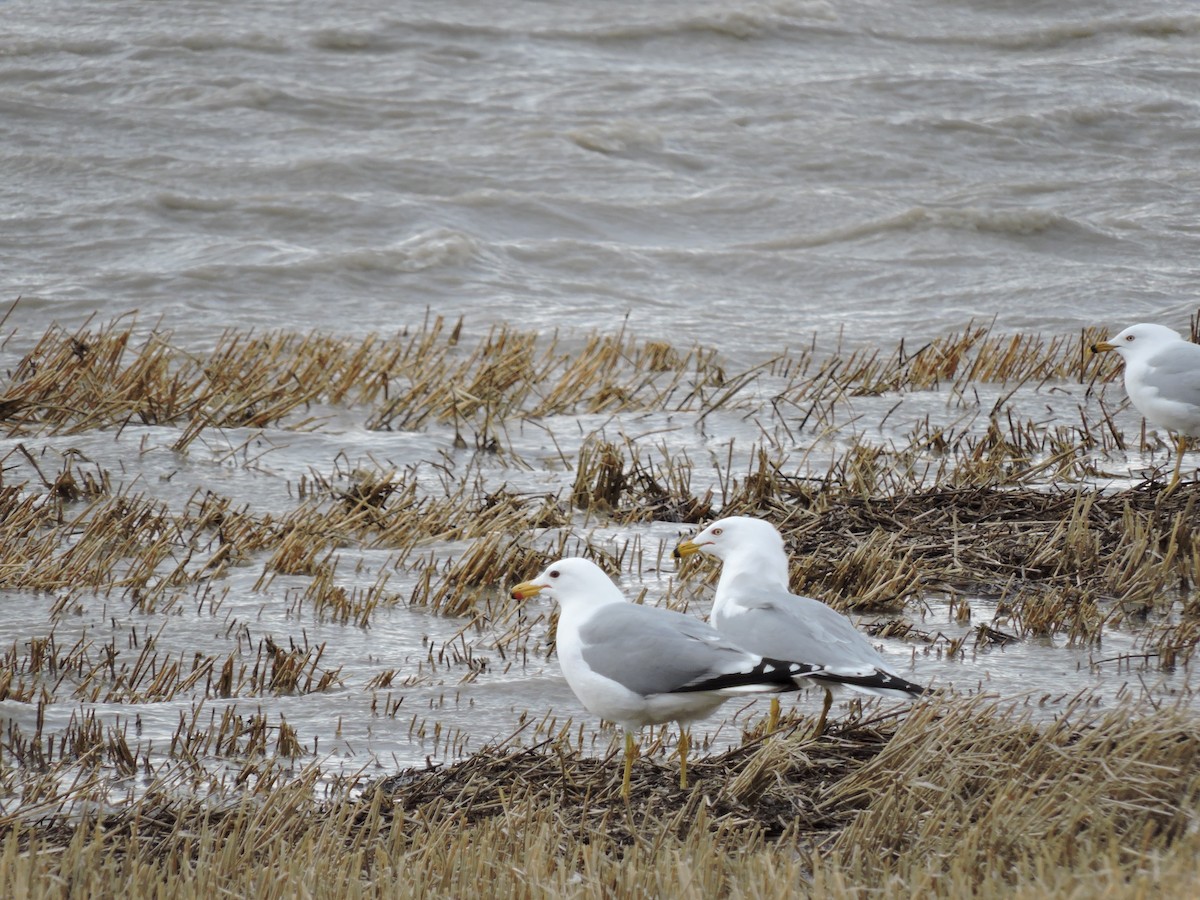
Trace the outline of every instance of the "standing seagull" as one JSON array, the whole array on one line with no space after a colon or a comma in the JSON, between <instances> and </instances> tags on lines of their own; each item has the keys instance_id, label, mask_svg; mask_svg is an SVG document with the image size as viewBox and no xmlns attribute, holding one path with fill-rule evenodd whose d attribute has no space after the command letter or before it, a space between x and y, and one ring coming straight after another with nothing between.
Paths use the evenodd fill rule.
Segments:
<instances>
[{"instance_id":1,"label":"standing seagull","mask_svg":"<svg viewBox=\"0 0 1200 900\"><path fill-rule=\"evenodd\" d=\"M723 564L710 619L722 635L754 652L773 657L803 660L822 668L812 679L826 689L824 704L814 735L822 733L833 698L832 691L842 685L868 694L910 699L924 692L924 688L890 672L884 659L848 618L818 600L790 593L788 563L783 540L776 527L761 519L737 516L720 519L675 549L677 559L699 552L719 557ZM773 697L769 730L774 730L778 722L778 699Z\"/></svg>"},{"instance_id":2,"label":"standing seagull","mask_svg":"<svg viewBox=\"0 0 1200 900\"><path fill-rule=\"evenodd\" d=\"M1110 340L1099 341L1090 348L1094 353L1114 351L1124 360L1124 385L1131 402L1146 420L1176 433L1176 457L1173 476L1167 490L1172 490L1179 481L1181 464L1187 436L1200 436L1200 346L1186 340L1175 330L1156 324L1142 323L1127 327Z\"/></svg>"},{"instance_id":3,"label":"standing seagull","mask_svg":"<svg viewBox=\"0 0 1200 900\"><path fill-rule=\"evenodd\" d=\"M687 722L710 715L722 702L741 694L798 690L797 680L820 670L818 666L762 658L735 645L704 622L678 612L628 603L622 592L598 566L583 558L566 558L552 564L534 579L515 585L511 596L522 601L541 594L557 601L561 608L555 637L560 666L571 689L589 712L619 724L625 731L625 764L621 795L628 801L634 753L633 732L643 726L675 720L680 724L680 786L687 787Z\"/></svg>"}]
</instances>

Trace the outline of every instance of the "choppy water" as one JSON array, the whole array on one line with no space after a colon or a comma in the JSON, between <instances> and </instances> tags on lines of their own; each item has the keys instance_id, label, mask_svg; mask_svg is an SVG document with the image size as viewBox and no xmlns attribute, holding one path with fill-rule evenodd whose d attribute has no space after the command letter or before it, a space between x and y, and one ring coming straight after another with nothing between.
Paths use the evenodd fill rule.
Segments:
<instances>
[{"instance_id":1,"label":"choppy water","mask_svg":"<svg viewBox=\"0 0 1200 900\"><path fill-rule=\"evenodd\" d=\"M1081 325L1151 318L1185 325L1197 294L1195 200L1200 181L1200 13L1187 0L1129 3L726 2L602 3L286 2L74 3L9 0L0 41L0 265L6 295L24 297L17 325L36 333L51 318L72 323L97 310L140 309L196 340L223 324L370 331L410 323L426 306L479 323L503 319L540 327L609 327L627 315L638 334L692 338L753 354L844 327L863 343L939 333L950 323L995 316L1004 330L1073 331Z\"/></svg>"},{"instance_id":2,"label":"choppy water","mask_svg":"<svg viewBox=\"0 0 1200 900\"><path fill-rule=\"evenodd\" d=\"M413 2L77 3L12 0L0 6L0 305L21 298L4 325L6 367L54 321L71 325L136 309L146 328L162 322L182 348L205 348L226 326L390 333L426 315L464 316L468 335L502 320L523 328L579 332L628 326L637 336L716 345L730 360L751 361L812 340L884 347L994 317L999 330L1059 334L1150 319L1184 329L1197 305L1200 177L1200 15L1192 2L892 2ZM364 715L359 681L375 670L381 641L420 656L419 632L444 641L460 626L399 611L356 641L338 637L352 690L287 712L307 740L341 703L365 716L345 735L352 752L411 761L429 750ZM212 461L191 461L193 480L274 505L310 466L324 471L349 441L365 457L378 437L353 429L281 443L271 465L249 474ZM442 704L450 727L479 725L482 707L495 711L488 734L503 732L519 712L579 714L550 660L545 671L474 682L469 701ZM1009 649L1002 668L1036 690L1092 687L1085 651L1067 651L1052 664ZM8 618L0 640L12 643L44 627L46 611L25 597L22 615ZM1000 666L951 671L918 659L920 674L964 684L989 683ZM105 434L71 439L101 460L122 454ZM258 613L262 629L296 629L278 610ZM228 607L241 618L265 604L255 596ZM179 710L165 709L163 730L174 729ZM175 469L150 453L138 465ZM92 609L93 627L112 617ZM669 542L675 528L649 535Z\"/></svg>"}]
</instances>

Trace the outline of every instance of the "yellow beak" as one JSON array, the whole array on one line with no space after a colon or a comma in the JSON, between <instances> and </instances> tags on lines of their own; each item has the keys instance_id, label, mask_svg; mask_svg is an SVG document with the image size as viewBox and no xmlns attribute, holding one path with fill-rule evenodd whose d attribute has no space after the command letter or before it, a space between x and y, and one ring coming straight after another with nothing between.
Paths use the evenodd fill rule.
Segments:
<instances>
[{"instance_id":1,"label":"yellow beak","mask_svg":"<svg viewBox=\"0 0 1200 900\"><path fill-rule=\"evenodd\" d=\"M537 595L545 586L536 584L532 582L523 582L514 586L511 591L512 598L523 601L531 598Z\"/></svg>"},{"instance_id":2,"label":"yellow beak","mask_svg":"<svg viewBox=\"0 0 1200 900\"><path fill-rule=\"evenodd\" d=\"M1091 346L1091 351L1094 353L1117 350L1117 346L1107 341L1101 341Z\"/></svg>"},{"instance_id":3,"label":"yellow beak","mask_svg":"<svg viewBox=\"0 0 1200 900\"><path fill-rule=\"evenodd\" d=\"M692 555L700 551L700 545L696 543L691 539L687 539L682 542L674 549L673 556L678 559Z\"/></svg>"}]
</instances>

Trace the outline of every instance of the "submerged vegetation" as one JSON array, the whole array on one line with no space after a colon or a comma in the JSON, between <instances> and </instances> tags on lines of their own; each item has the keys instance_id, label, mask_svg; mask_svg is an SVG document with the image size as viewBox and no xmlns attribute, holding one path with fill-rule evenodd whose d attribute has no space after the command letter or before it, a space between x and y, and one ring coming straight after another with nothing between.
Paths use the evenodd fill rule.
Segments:
<instances>
[{"instance_id":1,"label":"submerged vegetation","mask_svg":"<svg viewBox=\"0 0 1200 900\"><path fill-rule=\"evenodd\" d=\"M1086 352L1099 336L998 335L974 323L919 348L861 349L823 340L740 365L707 348L685 349L624 334L538 335L499 325L478 336L434 317L395 336L228 332L206 352L180 350L169 332L126 318L73 332L53 328L11 364L0 387L0 598L10 609L45 608L45 617L0 648L0 890L7 896L136 893L271 895L463 895L906 896L1008 893L1067 896L1181 894L1195 875L1200 727L1188 676L1200 636L1195 482L1166 493L1156 476L1167 446L1126 410L1115 361ZM1065 687L1057 697L990 697L969 677L910 708L857 704L819 741L795 714L775 736L742 718L732 745L696 762L694 788L677 789L666 730L647 732L630 805L619 801L619 760L605 730L532 704L511 736L485 743L438 720L439 698L418 709L405 699L432 686L444 694L491 678L514 677L553 656L544 614L522 614L506 589L558 555L589 554L632 592L667 568L674 539L717 513L762 515L779 525L792 552L792 588L871 619L870 629L924 657L956 662L998 646L1048 640L1097 650L1091 662L1114 686L1105 702ZM405 730L427 758L417 767L347 753L358 709L380 729ZM690 561L647 600L684 608L708 590L716 571ZM403 610L447 623L400 654L385 625ZM327 697L336 723L315 736L298 725L293 703ZM369 648L370 672L348 670L335 645L348 634ZM946 604L958 631L931 626L923 612L933 597ZM1110 634L1125 636L1122 652L1101 650Z\"/></svg>"}]
</instances>

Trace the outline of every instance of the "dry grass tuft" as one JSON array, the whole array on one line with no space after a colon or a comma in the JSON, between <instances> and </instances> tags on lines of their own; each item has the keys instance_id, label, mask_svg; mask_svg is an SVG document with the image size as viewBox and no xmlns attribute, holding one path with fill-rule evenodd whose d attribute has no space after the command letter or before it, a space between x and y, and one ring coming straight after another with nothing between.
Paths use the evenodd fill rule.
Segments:
<instances>
[{"instance_id":1,"label":"dry grass tuft","mask_svg":"<svg viewBox=\"0 0 1200 900\"><path fill-rule=\"evenodd\" d=\"M413 604L426 606L444 615L455 616L483 614L490 618L502 618L509 608L507 588L522 577L519 573L534 573L555 556L531 547L526 537L519 533L516 538L502 532L477 541L439 578L432 563L426 567L413 592L411 600Z\"/></svg>"},{"instance_id":2,"label":"dry grass tuft","mask_svg":"<svg viewBox=\"0 0 1200 900\"><path fill-rule=\"evenodd\" d=\"M575 469L576 475L571 491L571 504L579 510L598 512L622 523L660 521L696 523L713 514L714 507L712 490L708 489L703 497L694 497L691 488L692 465L686 457L674 458L664 451L662 465L644 459L640 450L630 442L623 446L605 441L590 441L582 446Z\"/></svg>"},{"instance_id":3,"label":"dry grass tuft","mask_svg":"<svg viewBox=\"0 0 1200 900\"><path fill-rule=\"evenodd\" d=\"M1188 712L1167 710L1132 718L1127 709L1091 712L1081 700L1053 725L1036 727L1020 710L977 701L942 708L932 705L916 711L869 763L839 783L820 804L828 814L862 808L832 844L829 858L855 879L907 885L921 891L952 885L962 896L1002 885L1036 885L1043 877L1062 881L1062 873L1122 873L1131 880L1152 873L1173 854L1194 846L1197 802L1200 798L1200 732Z\"/></svg>"},{"instance_id":4,"label":"dry grass tuft","mask_svg":"<svg viewBox=\"0 0 1200 900\"><path fill-rule=\"evenodd\" d=\"M157 782L131 803L69 818L44 805L38 819L7 815L0 822L6 836L0 852L0 889L8 896L56 896L64 881L91 895L111 894L132 882L142 894L169 887L174 896L289 892L306 883L338 896L368 889L394 896L459 896L469 892L557 896L665 893L704 896L749 892L766 897L871 895L880 897L1032 895L1137 897L1152 884L1165 896L1185 896L1192 883L1195 849L1194 809L1200 796L1199 737L1190 716L1168 710L1132 718L1128 709L1098 713L1079 703L1054 725L1033 725L1020 709L982 700L945 700L923 704L902 721L889 717L852 721L817 742L786 733L698 762L693 789L679 790L670 771L647 759L638 762L630 804L620 802L620 758L588 759L555 739L525 750L490 747L453 766L405 772L319 799L314 767L284 779L280 769L259 765L253 780L201 800ZM282 720L276 741L281 757L295 750Z\"/></svg>"}]
</instances>

